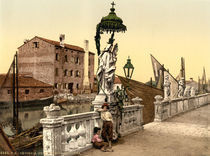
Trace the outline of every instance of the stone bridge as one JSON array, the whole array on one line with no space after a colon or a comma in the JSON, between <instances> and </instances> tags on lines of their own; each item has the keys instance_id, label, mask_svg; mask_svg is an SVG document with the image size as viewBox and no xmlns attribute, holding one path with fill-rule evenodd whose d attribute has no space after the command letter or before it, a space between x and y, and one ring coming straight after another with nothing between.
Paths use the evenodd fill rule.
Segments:
<instances>
[{"instance_id":1,"label":"stone bridge","mask_svg":"<svg viewBox=\"0 0 210 156\"><path fill-rule=\"evenodd\" d=\"M144 125L144 130L136 133L131 134L125 137L119 139L119 141L113 145L114 152L101 152L100 150L92 149L81 154L81 156L142 156L210 156L210 104L187 112L179 115L175 117L163 122L154 122Z\"/></svg>"},{"instance_id":2,"label":"stone bridge","mask_svg":"<svg viewBox=\"0 0 210 156\"><path fill-rule=\"evenodd\" d=\"M114 152L109 153L98 150L92 148L91 139L93 135L93 128L102 126L101 120L99 114L96 112L91 112L62 116L58 116L60 108L53 104L49 107L45 107L44 109L48 117L40 121L43 125L43 148L44 156L65 155L73 155L96 156L100 155L101 156L105 155L114 156L118 155L123 156L203 156L210 156L210 126L209 128L210 120L210 93L190 97L185 97L173 99L164 99L159 95L155 96L156 101L154 102L155 108L155 117L154 122L144 125L143 124L143 107L140 103L142 99L138 98L131 99L135 105L124 106L122 117L121 125L118 130L122 137L113 145ZM114 114L114 126L118 125Z\"/></svg>"}]
</instances>

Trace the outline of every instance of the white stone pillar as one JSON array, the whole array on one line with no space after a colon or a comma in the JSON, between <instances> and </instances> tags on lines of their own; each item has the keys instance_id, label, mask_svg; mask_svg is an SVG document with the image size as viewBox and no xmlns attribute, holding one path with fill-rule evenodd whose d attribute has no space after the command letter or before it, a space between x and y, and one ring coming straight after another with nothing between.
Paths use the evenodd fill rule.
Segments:
<instances>
[{"instance_id":1,"label":"white stone pillar","mask_svg":"<svg viewBox=\"0 0 210 156\"><path fill-rule=\"evenodd\" d=\"M138 125L142 128L143 120L143 109L144 105L141 105L141 103L143 100L141 98L137 97L135 98L132 99L132 100L135 105L139 105L139 107L137 111L137 121Z\"/></svg>"},{"instance_id":2,"label":"white stone pillar","mask_svg":"<svg viewBox=\"0 0 210 156\"><path fill-rule=\"evenodd\" d=\"M83 85L84 93L90 93L90 85L88 73L89 69L89 42L88 40L84 40L84 52L85 50L84 59L84 74Z\"/></svg>"},{"instance_id":3,"label":"white stone pillar","mask_svg":"<svg viewBox=\"0 0 210 156\"><path fill-rule=\"evenodd\" d=\"M162 119L163 113L162 115L163 111L163 108L162 103L163 97L161 95L157 95L156 97L155 95L155 100L157 101L154 102L155 108L155 117L154 121L162 121Z\"/></svg>"},{"instance_id":4,"label":"white stone pillar","mask_svg":"<svg viewBox=\"0 0 210 156\"><path fill-rule=\"evenodd\" d=\"M55 104L51 104L50 106L44 107L44 110L47 116L47 118L41 119L40 122L42 124L43 128L43 150L44 156L60 156L62 152L62 131L62 125L63 119L62 117L58 117L60 109L60 107L59 106L55 106Z\"/></svg>"}]
</instances>

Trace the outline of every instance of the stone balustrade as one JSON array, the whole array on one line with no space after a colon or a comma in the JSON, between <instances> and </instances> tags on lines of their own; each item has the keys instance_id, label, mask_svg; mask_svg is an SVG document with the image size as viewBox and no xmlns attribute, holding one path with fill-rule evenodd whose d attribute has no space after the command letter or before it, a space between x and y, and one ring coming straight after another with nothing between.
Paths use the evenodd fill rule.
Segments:
<instances>
[{"instance_id":1,"label":"stone balustrade","mask_svg":"<svg viewBox=\"0 0 210 156\"><path fill-rule=\"evenodd\" d=\"M63 116L59 116L59 112L60 110L58 106L52 104L44 108L47 116L46 118L40 120L40 122L43 126L43 150L44 156L65 155L73 155L79 153L88 149L92 147L91 139L92 139L94 127L102 127L102 122L100 116L98 112L89 112L77 114ZM134 105L124 106L122 114L121 122L114 122L114 124L120 124L113 127L120 127L119 130L120 135L123 136L138 131L143 128L142 123L143 125L143 106L139 104L142 100L139 98L135 98L133 101ZM114 119L117 117L113 117Z\"/></svg>"},{"instance_id":2,"label":"stone balustrade","mask_svg":"<svg viewBox=\"0 0 210 156\"><path fill-rule=\"evenodd\" d=\"M155 106L155 121L162 121L179 114L185 112L202 106L210 103L210 93L206 93L206 94L199 95L191 97L187 97L177 98L172 100L168 99L165 100L164 101L162 96L158 95L155 97L156 101L154 102Z\"/></svg>"},{"instance_id":3,"label":"stone balustrade","mask_svg":"<svg viewBox=\"0 0 210 156\"><path fill-rule=\"evenodd\" d=\"M128 106L125 106L123 110L122 117L122 122L120 128L120 132L121 136L124 136L140 130L143 128L143 105L132 105Z\"/></svg>"}]
</instances>

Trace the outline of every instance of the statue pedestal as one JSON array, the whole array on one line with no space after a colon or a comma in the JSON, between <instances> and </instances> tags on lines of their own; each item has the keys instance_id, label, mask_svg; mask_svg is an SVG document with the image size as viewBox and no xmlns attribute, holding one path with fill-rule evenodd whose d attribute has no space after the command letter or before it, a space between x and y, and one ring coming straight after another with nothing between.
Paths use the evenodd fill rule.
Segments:
<instances>
[{"instance_id":1,"label":"statue pedestal","mask_svg":"<svg viewBox=\"0 0 210 156\"><path fill-rule=\"evenodd\" d=\"M108 95L107 96L108 97L106 102L105 102L106 96L105 94L102 94L98 93L100 94L96 95L95 99L92 103L94 106L94 111L99 108L101 108L101 106L105 103L108 103L111 107L112 103L114 103L114 96L112 94Z\"/></svg>"},{"instance_id":2,"label":"statue pedestal","mask_svg":"<svg viewBox=\"0 0 210 156\"><path fill-rule=\"evenodd\" d=\"M100 107L104 104L106 97L104 94L100 94L96 95L94 102L93 100L92 103L94 107L94 111L99 108L102 108Z\"/></svg>"}]
</instances>

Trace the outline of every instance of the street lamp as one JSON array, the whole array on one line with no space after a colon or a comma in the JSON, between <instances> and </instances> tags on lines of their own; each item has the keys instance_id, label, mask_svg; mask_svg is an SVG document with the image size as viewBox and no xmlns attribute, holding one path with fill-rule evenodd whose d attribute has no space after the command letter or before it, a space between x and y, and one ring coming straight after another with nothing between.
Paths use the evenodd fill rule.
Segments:
<instances>
[{"instance_id":1,"label":"street lamp","mask_svg":"<svg viewBox=\"0 0 210 156\"><path fill-rule=\"evenodd\" d=\"M124 73L126 78L131 79L134 69L134 66L132 65L130 57L128 57L127 62L124 66L123 69L124 69Z\"/></svg>"}]
</instances>

